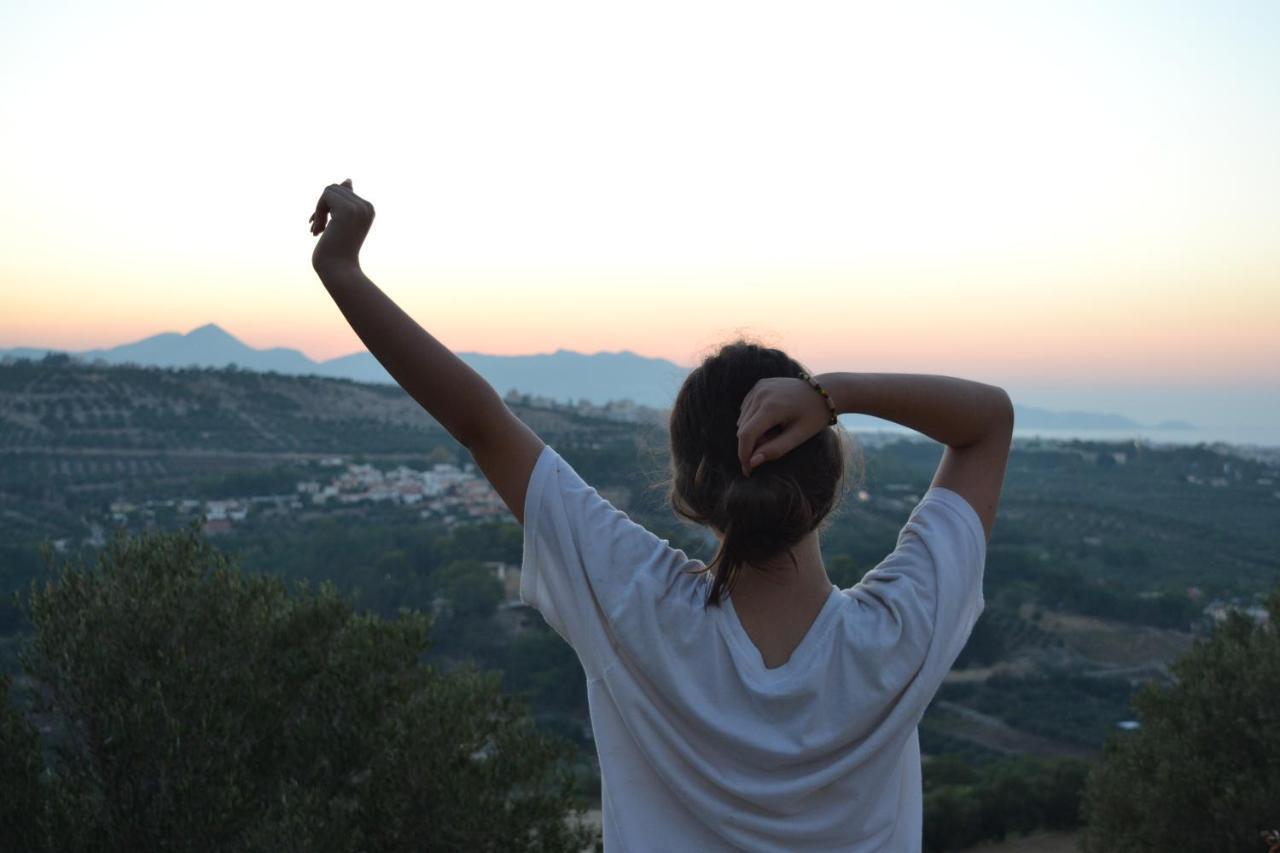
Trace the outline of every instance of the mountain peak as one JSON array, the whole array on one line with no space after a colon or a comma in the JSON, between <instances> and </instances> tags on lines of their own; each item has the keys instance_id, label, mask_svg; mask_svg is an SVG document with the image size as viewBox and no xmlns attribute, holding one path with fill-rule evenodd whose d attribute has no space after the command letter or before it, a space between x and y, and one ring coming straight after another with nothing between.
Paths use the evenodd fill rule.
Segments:
<instances>
[{"instance_id":1,"label":"mountain peak","mask_svg":"<svg viewBox=\"0 0 1280 853\"><path fill-rule=\"evenodd\" d=\"M189 338L209 340L237 340L234 336L227 332L215 323L207 323L188 332L184 337Z\"/></svg>"}]
</instances>

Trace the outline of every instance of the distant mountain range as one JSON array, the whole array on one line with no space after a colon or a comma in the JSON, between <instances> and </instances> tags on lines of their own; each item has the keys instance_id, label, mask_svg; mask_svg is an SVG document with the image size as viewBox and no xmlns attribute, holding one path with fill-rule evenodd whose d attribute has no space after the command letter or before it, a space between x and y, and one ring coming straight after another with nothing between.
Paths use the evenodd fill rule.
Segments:
<instances>
[{"instance_id":1,"label":"distant mountain range","mask_svg":"<svg viewBox=\"0 0 1280 853\"><path fill-rule=\"evenodd\" d=\"M506 356L462 352L457 354L504 395L511 390L561 401L587 400L595 404L624 399L659 409L669 408L688 369L664 359L644 357L628 351L587 354L561 349L549 354ZM257 349L247 345L215 324L207 324L187 333L163 333L117 347L66 353L84 361L162 367L238 367L249 370L294 375L312 375L377 383L394 383L374 357L366 351L318 362L297 350L286 348ZM1059 412L1015 405L1019 429L1088 430L1148 429L1189 431L1196 427L1183 421L1167 421L1147 426L1119 414L1072 411ZM32 348L0 349L0 359L38 359L57 351ZM885 425L884 421L862 416L846 416L841 422L850 427Z\"/></svg>"},{"instance_id":2,"label":"distant mountain range","mask_svg":"<svg viewBox=\"0 0 1280 853\"><path fill-rule=\"evenodd\" d=\"M669 407L687 370L667 360L643 357L628 351L587 355L562 349L548 355L503 356L464 352L457 354L503 394L512 389L561 401L584 399L599 403L626 398L651 407ZM315 375L365 382L394 383L379 362L366 351L317 362L296 349L283 348L255 349L214 324L207 324L187 333L163 333L117 347L66 353L84 361L162 367L225 367L234 365L247 370L295 375ZM0 357L37 359L55 351L27 348L0 350Z\"/></svg>"}]
</instances>

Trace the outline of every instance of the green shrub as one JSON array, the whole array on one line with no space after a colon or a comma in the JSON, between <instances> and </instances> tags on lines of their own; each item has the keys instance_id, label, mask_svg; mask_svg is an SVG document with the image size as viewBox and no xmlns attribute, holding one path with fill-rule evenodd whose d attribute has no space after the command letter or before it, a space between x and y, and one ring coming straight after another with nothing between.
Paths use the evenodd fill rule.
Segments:
<instances>
[{"instance_id":1,"label":"green shrub","mask_svg":"<svg viewBox=\"0 0 1280 853\"><path fill-rule=\"evenodd\" d=\"M1086 818L1085 849L1097 853L1156 850L1237 851L1264 849L1259 833L1280 828L1280 634L1274 626L1280 617L1280 589L1269 600L1270 624L1256 625L1237 613L1175 664L1173 686L1149 686L1137 693L1133 703L1142 726L1138 731L1117 733L1108 741L1103 760L1089 778L1084 802Z\"/></svg>"},{"instance_id":2,"label":"green shrub","mask_svg":"<svg viewBox=\"0 0 1280 853\"><path fill-rule=\"evenodd\" d=\"M21 715L7 701L0 727L3 768L0 849L217 851L581 850L595 837L574 821L573 751L537 731L521 706L502 695L495 676L463 669L445 675L423 664L429 624L419 613L388 621L358 613L329 586L291 590L279 579L242 573L192 530L112 541L92 567L63 565L28 597L33 634L22 665L35 686L36 704ZM40 745L25 717L41 720L45 735Z\"/></svg>"}]
</instances>

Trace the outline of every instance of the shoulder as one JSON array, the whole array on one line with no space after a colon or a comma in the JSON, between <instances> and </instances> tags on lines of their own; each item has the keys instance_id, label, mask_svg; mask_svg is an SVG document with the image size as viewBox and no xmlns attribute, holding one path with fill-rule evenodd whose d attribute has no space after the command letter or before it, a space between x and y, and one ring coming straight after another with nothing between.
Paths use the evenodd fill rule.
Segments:
<instances>
[{"instance_id":1,"label":"shoulder","mask_svg":"<svg viewBox=\"0 0 1280 853\"><path fill-rule=\"evenodd\" d=\"M969 501L957 492L945 487L931 486L910 514L899 538L909 533L925 536L939 545L962 551L981 562L986 552L986 537L981 519L977 511Z\"/></svg>"},{"instance_id":2,"label":"shoulder","mask_svg":"<svg viewBox=\"0 0 1280 853\"><path fill-rule=\"evenodd\" d=\"M652 623L655 609L669 607L679 610L690 607L705 590L700 574L705 566L631 518L585 481L565 458L547 444L536 463L529 486L525 517L524 566L531 601L542 601L545 609L555 605L551 598L561 599L562 617L597 615L619 632L642 628L636 621ZM535 579L548 588L547 596L534 595Z\"/></svg>"}]
</instances>

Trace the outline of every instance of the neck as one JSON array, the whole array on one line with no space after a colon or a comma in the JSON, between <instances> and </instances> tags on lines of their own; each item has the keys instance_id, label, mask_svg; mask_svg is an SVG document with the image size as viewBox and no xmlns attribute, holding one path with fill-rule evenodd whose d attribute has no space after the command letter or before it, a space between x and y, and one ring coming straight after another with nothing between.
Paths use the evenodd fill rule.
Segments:
<instances>
[{"instance_id":1,"label":"neck","mask_svg":"<svg viewBox=\"0 0 1280 853\"><path fill-rule=\"evenodd\" d=\"M763 566L744 565L735 579L731 594L737 607L754 604L768 600L776 606L815 600L824 601L832 586L823 562L817 532L810 533L789 550L796 562L794 567L785 552Z\"/></svg>"},{"instance_id":2,"label":"neck","mask_svg":"<svg viewBox=\"0 0 1280 853\"><path fill-rule=\"evenodd\" d=\"M812 533L790 550L797 562L794 568L785 553L765 567L744 566L735 581L729 598L743 628L759 652L766 668L775 668L787 662L809 630L831 595L832 587L823 564L816 533Z\"/></svg>"}]
</instances>

